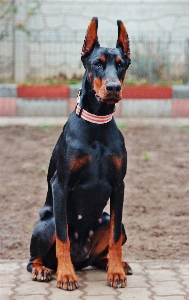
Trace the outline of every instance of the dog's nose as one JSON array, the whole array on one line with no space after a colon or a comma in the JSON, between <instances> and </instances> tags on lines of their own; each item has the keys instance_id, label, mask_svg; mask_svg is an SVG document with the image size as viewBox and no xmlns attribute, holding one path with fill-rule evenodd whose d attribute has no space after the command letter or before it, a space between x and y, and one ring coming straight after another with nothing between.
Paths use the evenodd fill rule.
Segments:
<instances>
[{"instance_id":1,"label":"dog's nose","mask_svg":"<svg viewBox=\"0 0 189 300\"><path fill-rule=\"evenodd\" d=\"M108 93L113 94L117 94L119 93L121 89L121 85L118 83L112 82L110 82L106 84L106 91L107 89Z\"/></svg>"}]
</instances>

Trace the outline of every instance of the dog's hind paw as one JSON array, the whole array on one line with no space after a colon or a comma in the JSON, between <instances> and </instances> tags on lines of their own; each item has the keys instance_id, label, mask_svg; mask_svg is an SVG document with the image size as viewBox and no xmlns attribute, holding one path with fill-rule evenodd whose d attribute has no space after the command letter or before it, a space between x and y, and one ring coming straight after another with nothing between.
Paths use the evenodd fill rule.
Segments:
<instances>
[{"instance_id":1,"label":"dog's hind paw","mask_svg":"<svg viewBox=\"0 0 189 300\"><path fill-rule=\"evenodd\" d=\"M127 262L123 262L122 260L124 271L125 269L125 274L128 275L132 275L133 273L133 272L130 266Z\"/></svg>"}]
</instances>

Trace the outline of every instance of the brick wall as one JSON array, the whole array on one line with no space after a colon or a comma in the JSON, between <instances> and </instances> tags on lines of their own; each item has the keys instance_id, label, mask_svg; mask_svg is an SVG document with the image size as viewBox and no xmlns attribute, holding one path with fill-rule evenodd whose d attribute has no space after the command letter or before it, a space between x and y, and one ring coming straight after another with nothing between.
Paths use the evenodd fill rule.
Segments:
<instances>
[{"instance_id":1,"label":"brick wall","mask_svg":"<svg viewBox=\"0 0 189 300\"><path fill-rule=\"evenodd\" d=\"M51 87L43 86L19 86L15 85L0 85L0 116L68 116L73 111L76 106L76 97L80 86L75 85L65 86L49 86ZM173 86L161 87L149 86L137 87L123 86L123 98L116 106L115 116L120 117L189 117L189 86Z\"/></svg>"}]
</instances>

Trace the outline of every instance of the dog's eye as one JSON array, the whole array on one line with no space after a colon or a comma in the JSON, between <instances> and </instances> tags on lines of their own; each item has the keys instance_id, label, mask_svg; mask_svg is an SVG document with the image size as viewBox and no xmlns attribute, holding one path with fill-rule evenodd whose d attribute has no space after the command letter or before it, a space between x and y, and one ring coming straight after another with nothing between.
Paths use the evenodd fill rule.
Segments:
<instances>
[{"instance_id":1,"label":"dog's eye","mask_svg":"<svg viewBox=\"0 0 189 300\"><path fill-rule=\"evenodd\" d=\"M122 62L119 62L118 64L118 68L122 68L123 66Z\"/></svg>"},{"instance_id":2,"label":"dog's eye","mask_svg":"<svg viewBox=\"0 0 189 300\"><path fill-rule=\"evenodd\" d=\"M101 67L102 66L102 62L100 61L99 61L95 63L96 68L97 67Z\"/></svg>"}]
</instances>

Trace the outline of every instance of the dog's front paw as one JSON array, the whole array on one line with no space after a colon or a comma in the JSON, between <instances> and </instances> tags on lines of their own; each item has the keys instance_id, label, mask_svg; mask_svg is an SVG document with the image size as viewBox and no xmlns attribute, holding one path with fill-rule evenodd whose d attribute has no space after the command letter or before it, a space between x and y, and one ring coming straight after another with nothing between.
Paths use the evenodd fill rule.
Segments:
<instances>
[{"instance_id":1,"label":"dog's front paw","mask_svg":"<svg viewBox=\"0 0 189 300\"><path fill-rule=\"evenodd\" d=\"M41 282L45 281L44 282L50 281L51 277L51 273L50 269L47 268L43 266L35 266L34 268L33 266L32 273L32 280L43 281Z\"/></svg>"},{"instance_id":2,"label":"dog's front paw","mask_svg":"<svg viewBox=\"0 0 189 300\"><path fill-rule=\"evenodd\" d=\"M57 287L63 289L63 290L67 290L71 291L76 289L80 286L78 286L78 281L73 268L72 266L66 266L59 270L57 270Z\"/></svg>"},{"instance_id":3,"label":"dog's front paw","mask_svg":"<svg viewBox=\"0 0 189 300\"><path fill-rule=\"evenodd\" d=\"M125 272L122 266L117 266L113 268L108 268L108 276L107 285L116 288L125 288L127 284L127 281Z\"/></svg>"}]
</instances>

